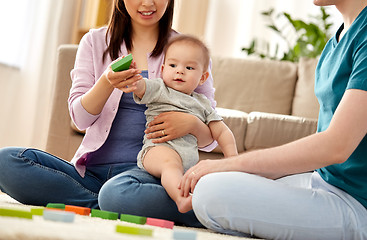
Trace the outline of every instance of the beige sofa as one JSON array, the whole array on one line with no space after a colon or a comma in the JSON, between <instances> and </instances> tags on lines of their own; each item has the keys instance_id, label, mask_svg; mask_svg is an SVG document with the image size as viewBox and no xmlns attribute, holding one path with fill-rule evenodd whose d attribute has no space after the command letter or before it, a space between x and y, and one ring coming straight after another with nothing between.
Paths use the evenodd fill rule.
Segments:
<instances>
[{"instance_id":1,"label":"beige sofa","mask_svg":"<svg viewBox=\"0 0 367 240\"><path fill-rule=\"evenodd\" d=\"M216 90L215 98L217 102L218 113L223 116L225 122L231 129L235 136L239 152L241 152L280 145L314 133L316 129L319 105L314 94L314 72L317 61L313 59L301 59L299 63L283 62L267 60L241 59L213 57L212 71ZM76 129L71 122L68 112L67 99L71 85L70 72L73 67L77 49L77 45L62 45L58 50L57 73L52 106L52 113L46 147L47 151L66 160L71 160L84 135ZM222 157L219 147L210 153L199 152L201 159L208 158L218 158Z\"/></svg>"}]
</instances>

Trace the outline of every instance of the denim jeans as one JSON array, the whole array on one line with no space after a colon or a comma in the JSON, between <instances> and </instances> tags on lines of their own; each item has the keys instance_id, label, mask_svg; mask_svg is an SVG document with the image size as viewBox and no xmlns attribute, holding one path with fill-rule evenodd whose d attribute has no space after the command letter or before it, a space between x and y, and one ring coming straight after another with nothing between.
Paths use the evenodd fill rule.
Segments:
<instances>
[{"instance_id":1,"label":"denim jeans","mask_svg":"<svg viewBox=\"0 0 367 240\"><path fill-rule=\"evenodd\" d=\"M209 174L200 179L194 190L192 204L196 215L203 225L213 230L224 233L243 236L253 235L257 237L268 239L323 239L327 240L348 239L367 239L367 210L362 204L345 192L325 182L317 172L293 175L275 180L267 179L256 175L239 172L225 172Z\"/></svg>"},{"instance_id":2,"label":"denim jeans","mask_svg":"<svg viewBox=\"0 0 367 240\"><path fill-rule=\"evenodd\" d=\"M88 166L84 179L79 175L72 164L48 153L34 149L8 147L0 149L0 190L22 203L26 204L44 206L48 203L63 203L71 205L82 206L128 214L166 219L173 221L177 224L195 227L202 227L192 211L185 214L179 213L176 206L160 183L160 179L155 178L148 173L138 168L135 163L126 163L107 165Z\"/></svg>"}]
</instances>

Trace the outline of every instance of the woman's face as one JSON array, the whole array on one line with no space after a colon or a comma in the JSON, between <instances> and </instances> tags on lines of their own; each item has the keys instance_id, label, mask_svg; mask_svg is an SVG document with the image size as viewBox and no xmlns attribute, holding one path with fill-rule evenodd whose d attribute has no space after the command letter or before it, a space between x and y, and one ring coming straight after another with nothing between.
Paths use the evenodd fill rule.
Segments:
<instances>
[{"instance_id":1,"label":"woman's face","mask_svg":"<svg viewBox=\"0 0 367 240\"><path fill-rule=\"evenodd\" d=\"M135 24L146 27L157 25L164 14L167 8L168 4L170 0L124 0L125 6L127 11L131 18L133 24Z\"/></svg>"}]
</instances>

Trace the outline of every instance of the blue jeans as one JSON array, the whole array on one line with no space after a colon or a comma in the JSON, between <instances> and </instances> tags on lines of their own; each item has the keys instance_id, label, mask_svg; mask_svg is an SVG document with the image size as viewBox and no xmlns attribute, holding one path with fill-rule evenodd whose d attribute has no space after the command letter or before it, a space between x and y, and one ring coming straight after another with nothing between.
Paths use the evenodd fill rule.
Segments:
<instances>
[{"instance_id":1,"label":"blue jeans","mask_svg":"<svg viewBox=\"0 0 367 240\"><path fill-rule=\"evenodd\" d=\"M88 166L84 179L79 175L72 164L48 153L34 149L8 147L0 149L0 190L22 203L26 204L44 206L51 202L94 208L128 214L158 218L170 220L178 224L194 227L202 227L192 211L185 214L179 213L176 206L160 183L160 179L155 178L148 173L138 168L135 163L125 163L109 165Z\"/></svg>"},{"instance_id":2,"label":"blue jeans","mask_svg":"<svg viewBox=\"0 0 367 240\"><path fill-rule=\"evenodd\" d=\"M243 236L254 236L267 239L323 239L327 240L346 239L362 240L367 239L367 209L355 199L345 192L325 182L317 172L293 175L275 180L267 179L256 175L239 172L212 173L201 178L194 190L192 203L196 216L206 227L219 232Z\"/></svg>"}]
</instances>

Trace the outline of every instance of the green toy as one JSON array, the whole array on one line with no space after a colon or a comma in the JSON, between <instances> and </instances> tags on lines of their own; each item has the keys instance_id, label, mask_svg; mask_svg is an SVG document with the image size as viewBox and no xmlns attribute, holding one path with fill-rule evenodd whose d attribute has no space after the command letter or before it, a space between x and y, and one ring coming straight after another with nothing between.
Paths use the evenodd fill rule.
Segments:
<instances>
[{"instance_id":1,"label":"green toy","mask_svg":"<svg viewBox=\"0 0 367 240\"><path fill-rule=\"evenodd\" d=\"M43 214L44 208L42 207L34 207L33 209L32 207L30 211L32 215L36 215L43 216Z\"/></svg>"},{"instance_id":2,"label":"green toy","mask_svg":"<svg viewBox=\"0 0 367 240\"><path fill-rule=\"evenodd\" d=\"M118 61L112 64L111 67L114 72L122 71L125 70L129 69L130 66L132 62L132 54L129 54Z\"/></svg>"},{"instance_id":3,"label":"green toy","mask_svg":"<svg viewBox=\"0 0 367 240\"><path fill-rule=\"evenodd\" d=\"M58 209L65 210L65 204L59 203L49 203L45 206L48 208Z\"/></svg>"},{"instance_id":4,"label":"green toy","mask_svg":"<svg viewBox=\"0 0 367 240\"><path fill-rule=\"evenodd\" d=\"M125 214L121 214L120 219L122 221L144 225L146 223L147 219L146 217L137 216L133 215Z\"/></svg>"},{"instance_id":5,"label":"green toy","mask_svg":"<svg viewBox=\"0 0 367 240\"><path fill-rule=\"evenodd\" d=\"M32 213L28 211L17 210L15 209L0 208L0 216L11 217L16 217L21 218L32 219L33 217Z\"/></svg>"},{"instance_id":6,"label":"green toy","mask_svg":"<svg viewBox=\"0 0 367 240\"><path fill-rule=\"evenodd\" d=\"M116 232L120 233L136 235L151 236L153 235L153 230L149 229L140 228L127 226L117 225L116 228Z\"/></svg>"},{"instance_id":7,"label":"green toy","mask_svg":"<svg viewBox=\"0 0 367 240\"><path fill-rule=\"evenodd\" d=\"M91 212L91 217L98 217L103 219L116 220L118 219L118 213L114 212L100 210L96 209L92 209Z\"/></svg>"}]
</instances>

